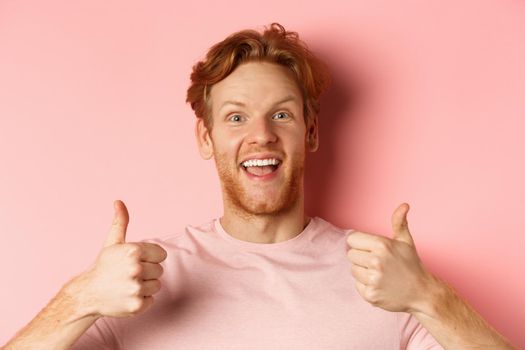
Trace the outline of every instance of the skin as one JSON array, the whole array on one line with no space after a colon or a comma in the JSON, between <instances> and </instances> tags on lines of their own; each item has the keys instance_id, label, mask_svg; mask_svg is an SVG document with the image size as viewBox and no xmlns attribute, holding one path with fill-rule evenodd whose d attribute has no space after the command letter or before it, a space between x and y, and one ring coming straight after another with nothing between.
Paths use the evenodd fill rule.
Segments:
<instances>
[{"instance_id":1,"label":"skin","mask_svg":"<svg viewBox=\"0 0 525 350\"><path fill-rule=\"evenodd\" d=\"M125 242L126 232L129 221L129 215L126 207L121 200L114 201L115 216L103 247L93 265L87 270L66 283L53 299L48 304L31 322L17 333L2 349L7 350L23 350L27 349L58 350L67 349L101 316L123 317L133 316L141 313L153 304L153 296L161 287L159 279L163 272L160 262L166 260L167 252L157 244L142 242Z\"/></svg>"},{"instance_id":2,"label":"skin","mask_svg":"<svg viewBox=\"0 0 525 350\"><path fill-rule=\"evenodd\" d=\"M196 125L196 135L201 156L205 159L214 158L221 182L224 208L224 214L219 220L227 232L238 239L260 243L273 243L291 239L302 231L310 219L304 212L304 194L303 185L305 156L307 151L315 151L318 146L317 117L312 117L306 126L303 114L303 99L292 74L282 66L265 62L249 62L239 66L227 77L213 86L210 92L213 126L210 131L199 118ZM240 164L245 159L263 156L269 154L278 157L282 160L277 176L269 181L255 180L246 175ZM241 102L244 106L227 104L227 100ZM289 98L287 102L276 104Z\"/></svg>"},{"instance_id":3,"label":"skin","mask_svg":"<svg viewBox=\"0 0 525 350\"><path fill-rule=\"evenodd\" d=\"M296 116L301 115L302 105L292 101L277 108L273 104L289 95L301 96L291 74L282 67L270 63L250 62L240 66L231 74L213 87L210 93L211 99L212 128L207 128L202 120L197 120L196 135L201 155L205 160L214 157L221 181L224 206L224 214L220 220L227 233L239 239L259 243L269 243L278 242L292 238L303 230L309 219L304 213L304 197L303 193L304 161L306 151L315 151L318 146L317 117L306 125L303 118L294 118L287 122L274 120L275 113L286 109ZM448 285L431 274L424 266L417 253L414 241L409 231L406 216L410 206L403 202L394 212L392 218L392 238L355 230L348 238L349 249L347 255L352 264L351 270L359 293L370 304L392 312L407 312L413 314L445 349L515 349L508 341L489 325ZM262 184L245 176L239 164L246 156L266 152L274 152L283 156L283 172L271 181ZM288 187L298 184L299 193L293 192L293 198L287 198ZM222 107L226 101L243 101L243 106Z\"/></svg>"},{"instance_id":4,"label":"skin","mask_svg":"<svg viewBox=\"0 0 525 350\"><path fill-rule=\"evenodd\" d=\"M408 203L402 203L392 214L392 238L355 230L348 238L347 242L350 248L346 254L352 263L351 271L356 281L356 288L364 300L377 307L390 311L411 313L445 349L487 349L517 349L504 337L493 328L464 300L445 282L434 276L426 269L418 256L413 238L408 226L407 215L409 208Z\"/></svg>"},{"instance_id":5,"label":"skin","mask_svg":"<svg viewBox=\"0 0 525 350\"><path fill-rule=\"evenodd\" d=\"M224 212L220 220L226 231L235 238L255 243L274 243L291 239L302 231L310 219L305 215L303 190L304 162L307 151L315 151L318 146L317 119L314 115L306 124L302 112L303 101L292 75L282 67L273 64L252 62L241 65L225 79L213 86L210 93L213 128L207 128L202 120L198 120L195 128L198 147L203 158L215 160L222 187ZM418 256L406 217L409 207L407 203L402 203L394 212L392 218L392 238L355 230L348 238L349 248L347 254L358 292L369 304L389 311L412 313L445 349L515 349L509 342L482 319L451 287L428 272ZM167 252L157 244L125 242L126 232L129 221L128 211L122 201L114 201L115 217L106 241L93 266L67 283L44 309L2 349L67 349L101 316L129 317L141 313L153 304L153 295L161 288L159 279L162 274L160 263L166 259ZM274 178L262 181L247 176L239 164L246 158L265 154L280 158L282 163ZM233 105L221 108L229 100L242 101L244 106ZM286 103L274 105L286 97L294 98Z\"/></svg>"}]
</instances>

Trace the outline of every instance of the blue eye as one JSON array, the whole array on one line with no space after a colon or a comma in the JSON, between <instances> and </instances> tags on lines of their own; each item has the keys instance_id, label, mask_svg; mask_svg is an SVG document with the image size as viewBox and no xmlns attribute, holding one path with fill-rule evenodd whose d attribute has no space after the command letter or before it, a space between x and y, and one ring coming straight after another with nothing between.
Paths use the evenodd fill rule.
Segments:
<instances>
[{"instance_id":1,"label":"blue eye","mask_svg":"<svg viewBox=\"0 0 525 350\"><path fill-rule=\"evenodd\" d=\"M287 113L283 112L280 112L276 113L273 117L273 119L284 119L289 117L289 115ZM277 117L275 116L279 116L280 115L284 117Z\"/></svg>"}]
</instances>

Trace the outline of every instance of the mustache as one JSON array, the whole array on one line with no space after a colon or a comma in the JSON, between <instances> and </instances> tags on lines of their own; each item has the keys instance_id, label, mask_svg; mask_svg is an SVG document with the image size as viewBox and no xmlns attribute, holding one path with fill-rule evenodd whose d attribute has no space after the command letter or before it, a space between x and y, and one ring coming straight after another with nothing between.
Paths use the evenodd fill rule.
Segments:
<instances>
[{"instance_id":1,"label":"mustache","mask_svg":"<svg viewBox=\"0 0 525 350\"><path fill-rule=\"evenodd\" d=\"M242 158L247 156L250 155L262 153L271 153L276 155L283 159L287 156L285 154L281 149L273 148L252 148L252 149L245 151L241 154L239 154L239 158Z\"/></svg>"}]
</instances>

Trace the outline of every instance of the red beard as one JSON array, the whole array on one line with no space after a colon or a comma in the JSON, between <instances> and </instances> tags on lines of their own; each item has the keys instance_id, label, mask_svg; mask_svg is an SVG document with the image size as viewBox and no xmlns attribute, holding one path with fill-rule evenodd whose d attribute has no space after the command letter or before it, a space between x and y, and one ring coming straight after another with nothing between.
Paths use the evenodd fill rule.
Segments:
<instances>
[{"instance_id":1,"label":"red beard","mask_svg":"<svg viewBox=\"0 0 525 350\"><path fill-rule=\"evenodd\" d=\"M304 159L294 162L288 172L284 167L284 161L279 170L284 173L278 176L284 176L284 180L278 188L267 190L269 195L262 197L258 195L252 195L246 191L245 185L245 181L241 181L243 169L239 168L233 168L223 155L215 154L214 156L225 200L230 203L239 214L244 216L263 215L277 215L289 211L297 202L302 192L304 171ZM255 183L250 185L256 187L259 185ZM265 184L260 185L265 187Z\"/></svg>"}]
</instances>

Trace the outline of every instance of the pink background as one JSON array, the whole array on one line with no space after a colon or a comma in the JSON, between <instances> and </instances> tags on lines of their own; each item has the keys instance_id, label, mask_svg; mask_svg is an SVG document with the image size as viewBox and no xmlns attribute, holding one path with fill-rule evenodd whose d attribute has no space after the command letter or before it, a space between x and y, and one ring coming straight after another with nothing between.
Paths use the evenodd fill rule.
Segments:
<instances>
[{"instance_id":1,"label":"pink background","mask_svg":"<svg viewBox=\"0 0 525 350\"><path fill-rule=\"evenodd\" d=\"M524 257L525 139L525 3L521 1L348 1L322 1L308 6L302 1L269 0L256 6L247 1L191 2L184 6L167 1L57 1L35 2L3 0L0 4L0 227L2 250L0 257L0 344L4 343L51 299L63 283L92 264L101 247L113 216L112 200L123 199L130 211L129 241L178 232L187 224L197 224L222 215L222 206L219 185L213 162L200 160L193 134L195 117L184 101L192 65L204 56L206 49L230 33L245 28L259 28L275 20L297 32L332 65L337 77L335 86L322 102L321 149L311 160L307 187L310 213L324 217L340 226L390 236L392 211L405 200L412 206L407 218L421 256L430 270L450 282L492 325L520 347L525 347Z\"/></svg>"}]
</instances>

